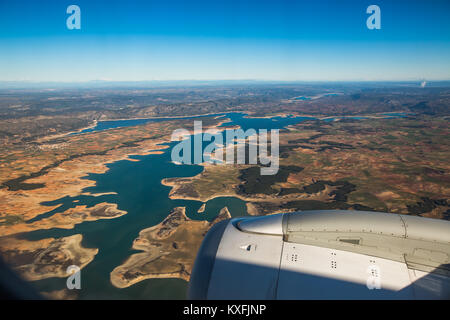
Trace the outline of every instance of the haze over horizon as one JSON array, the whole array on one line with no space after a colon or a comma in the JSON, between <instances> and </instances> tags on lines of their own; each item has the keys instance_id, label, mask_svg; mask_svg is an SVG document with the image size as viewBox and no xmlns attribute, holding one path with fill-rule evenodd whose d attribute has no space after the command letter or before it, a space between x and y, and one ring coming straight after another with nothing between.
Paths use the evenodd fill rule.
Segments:
<instances>
[{"instance_id":1,"label":"haze over horizon","mask_svg":"<svg viewBox=\"0 0 450 320\"><path fill-rule=\"evenodd\" d=\"M62 82L113 81L176 81L180 80L203 81L225 80L268 81L420 81L424 79L432 81L449 80L450 68L450 20L446 18L450 8L449 1L335 1L331 0L307 1L188 1L74 1L33 1L29 0L9 1L1 0L0 8L0 81ZM81 8L81 30L68 30L66 26L67 6L75 4ZM381 30L370 30L366 27L367 7L376 3L381 9Z\"/></svg>"}]
</instances>

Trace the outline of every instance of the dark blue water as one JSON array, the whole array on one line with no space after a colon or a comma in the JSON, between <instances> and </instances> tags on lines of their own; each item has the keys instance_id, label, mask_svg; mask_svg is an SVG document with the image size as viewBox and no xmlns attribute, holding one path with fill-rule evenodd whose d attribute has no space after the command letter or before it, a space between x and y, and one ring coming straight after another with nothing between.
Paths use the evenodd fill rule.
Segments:
<instances>
[{"instance_id":1,"label":"dark blue water","mask_svg":"<svg viewBox=\"0 0 450 320\"><path fill-rule=\"evenodd\" d=\"M224 123L222 126L238 125L245 131L249 129L254 129L256 130L265 129L269 130L274 129L283 129L290 125L296 124L306 120L316 120L316 118L312 117L291 116L281 117L280 116L269 118L253 118L244 113L230 113L225 116L230 119L230 122Z\"/></svg>"},{"instance_id":2,"label":"dark blue water","mask_svg":"<svg viewBox=\"0 0 450 320\"><path fill-rule=\"evenodd\" d=\"M201 120L201 118L222 116L231 119L231 121L223 125L238 125L245 130L252 128L256 130L261 129L282 129L289 125L295 124L305 120L316 118L311 117L296 117L292 116L267 118L254 118L248 117L248 115L244 113L221 113L212 115L171 118L157 118L121 120L99 121L95 127L83 130L83 131L70 134L74 135L91 132L101 131L110 129L141 125L154 122L159 122L178 119L188 119Z\"/></svg>"},{"instance_id":3,"label":"dark blue water","mask_svg":"<svg viewBox=\"0 0 450 320\"><path fill-rule=\"evenodd\" d=\"M160 118L133 119L123 120L116 120L98 121L95 127L91 128L85 129L79 132L72 133L69 135L75 135L84 133L100 131L117 128L140 125L149 123L167 121L171 120L184 119L199 119L207 117L225 115L222 113L220 114L206 115L187 117Z\"/></svg>"},{"instance_id":4,"label":"dark blue water","mask_svg":"<svg viewBox=\"0 0 450 320\"><path fill-rule=\"evenodd\" d=\"M309 97L305 97L301 96L303 97L297 97L293 100L300 100L304 101L311 100L311 98Z\"/></svg>"},{"instance_id":5,"label":"dark blue water","mask_svg":"<svg viewBox=\"0 0 450 320\"><path fill-rule=\"evenodd\" d=\"M171 188L161 185L161 179L169 177L185 177L197 175L202 171L202 167L195 165L176 165L171 162L170 151L160 155L132 156L141 161L135 162L123 160L107 165L111 169L103 174L91 174L85 178L96 181L96 186L87 188L82 191L93 193L117 192L113 194L98 196L88 196L66 197L43 204L60 206L33 220L39 220L78 205L92 206L105 201L118 204L118 209L127 210L127 214L118 218L86 222L77 225L71 230L60 229L40 230L27 233L23 237L29 240L35 240L52 237L59 238L81 233L83 237L83 247L99 248L99 252L93 261L82 270L82 290L79 291L81 299L134 298L138 299L151 298L184 298L187 284L185 281L177 279L150 279L126 289L116 289L110 282L109 276L111 271L135 251L131 249L132 243L142 229L158 224L165 218L174 207L181 206L186 207L186 213L189 218L197 220L206 220L210 221L216 217L222 207L227 206L232 216L239 216L246 215L246 209L245 202L237 198L229 197L222 197L213 199L207 202L205 210L202 214L197 212L203 202L186 200L171 200L168 196ZM53 278L33 282L41 290L59 290L65 287L65 279Z\"/></svg>"},{"instance_id":6,"label":"dark blue water","mask_svg":"<svg viewBox=\"0 0 450 320\"><path fill-rule=\"evenodd\" d=\"M314 117L299 117L293 116L265 118L253 118L244 113L223 113L210 115L186 117L182 118L162 118L154 119L156 118L140 119L122 120L98 121L96 126L76 133L72 133L71 135L75 135L84 133L101 131L111 129L118 128L141 125L153 122L159 122L180 119L186 120L187 119L200 120L207 117L225 117L231 120L221 126L238 125L244 130L251 128L256 130L263 129L282 129L289 125L293 125L306 120L314 120Z\"/></svg>"}]
</instances>

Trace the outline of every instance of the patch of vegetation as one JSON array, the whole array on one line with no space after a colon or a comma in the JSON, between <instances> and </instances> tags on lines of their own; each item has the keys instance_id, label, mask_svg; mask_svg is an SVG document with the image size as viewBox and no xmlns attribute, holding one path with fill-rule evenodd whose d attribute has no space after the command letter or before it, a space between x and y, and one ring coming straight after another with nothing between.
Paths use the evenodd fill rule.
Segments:
<instances>
[{"instance_id":1,"label":"patch of vegetation","mask_svg":"<svg viewBox=\"0 0 450 320\"><path fill-rule=\"evenodd\" d=\"M303 191L297 188L282 188L280 192L279 191L278 196L283 196L291 194L299 193L303 193L301 192Z\"/></svg>"},{"instance_id":2,"label":"patch of vegetation","mask_svg":"<svg viewBox=\"0 0 450 320\"><path fill-rule=\"evenodd\" d=\"M0 217L0 226L13 225L25 221L20 216L12 215L6 215L8 216Z\"/></svg>"},{"instance_id":3,"label":"patch of vegetation","mask_svg":"<svg viewBox=\"0 0 450 320\"><path fill-rule=\"evenodd\" d=\"M238 193L245 194L274 194L278 191L272 188L275 183L280 182L286 182L288 177L290 173L297 173L302 171L304 169L302 167L294 166L280 166L277 174L273 175L261 175L261 168L257 166L246 168L247 169L240 170L241 174L238 178L245 183L238 186Z\"/></svg>"},{"instance_id":4,"label":"patch of vegetation","mask_svg":"<svg viewBox=\"0 0 450 320\"><path fill-rule=\"evenodd\" d=\"M384 202L380 200L374 195L370 192L364 192L360 190L351 193L348 197L348 202L353 203L363 203L369 207L374 208L379 211L388 211L387 207Z\"/></svg>"},{"instance_id":5,"label":"patch of vegetation","mask_svg":"<svg viewBox=\"0 0 450 320\"><path fill-rule=\"evenodd\" d=\"M230 192L230 193L234 191L233 187L241 182L238 178L239 172L237 168L230 166L223 166L219 165L212 168L209 168L201 174L201 179L194 179L192 184L197 192L199 194L203 197L207 198L217 193Z\"/></svg>"},{"instance_id":6,"label":"patch of vegetation","mask_svg":"<svg viewBox=\"0 0 450 320\"><path fill-rule=\"evenodd\" d=\"M330 196L334 196L334 200L337 201L343 202L347 201L347 194L356 190L356 186L350 182L341 180L336 182L324 180L320 180L306 186L301 190L297 188L283 188L278 195L280 196L295 193L301 193L314 194L324 190L326 185L333 186L337 186L337 189L329 193Z\"/></svg>"},{"instance_id":7,"label":"patch of vegetation","mask_svg":"<svg viewBox=\"0 0 450 320\"><path fill-rule=\"evenodd\" d=\"M434 200L427 197L421 197L421 201L418 202L414 205L407 205L407 206L409 213L413 214L418 215L429 212L434 209L438 206L449 206L448 202L444 199Z\"/></svg>"},{"instance_id":8,"label":"patch of vegetation","mask_svg":"<svg viewBox=\"0 0 450 320\"><path fill-rule=\"evenodd\" d=\"M297 200L295 201L291 201L281 205L281 208L286 209L294 209L303 211L308 210L338 210L336 209L345 210L350 209L366 211L376 211L372 208L359 204L350 204L343 202L338 201L326 202L315 200Z\"/></svg>"}]
</instances>

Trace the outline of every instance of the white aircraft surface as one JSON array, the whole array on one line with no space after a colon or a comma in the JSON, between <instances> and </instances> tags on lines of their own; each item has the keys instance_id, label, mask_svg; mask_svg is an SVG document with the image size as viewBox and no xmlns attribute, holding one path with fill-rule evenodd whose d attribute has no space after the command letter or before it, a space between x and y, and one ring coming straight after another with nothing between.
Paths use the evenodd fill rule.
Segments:
<instances>
[{"instance_id":1,"label":"white aircraft surface","mask_svg":"<svg viewBox=\"0 0 450 320\"><path fill-rule=\"evenodd\" d=\"M344 210L324 210L320 211L306 211L257 217L235 218L218 223L208 232L198 253L191 277L188 295L189 299L450 299L450 221L387 213Z\"/></svg>"}]
</instances>

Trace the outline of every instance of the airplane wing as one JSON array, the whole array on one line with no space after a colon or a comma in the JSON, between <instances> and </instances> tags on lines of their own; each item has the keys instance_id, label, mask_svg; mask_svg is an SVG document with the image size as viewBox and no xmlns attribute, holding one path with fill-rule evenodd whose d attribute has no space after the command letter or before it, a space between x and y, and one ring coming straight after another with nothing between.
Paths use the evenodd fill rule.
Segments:
<instances>
[{"instance_id":1,"label":"airplane wing","mask_svg":"<svg viewBox=\"0 0 450 320\"><path fill-rule=\"evenodd\" d=\"M306 211L257 217L235 218L217 223L207 234L198 253L191 277L188 294L189 299L450 299L450 221L387 213L344 210L323 210L317 211Z\"/></svg>"}]
</instances>

